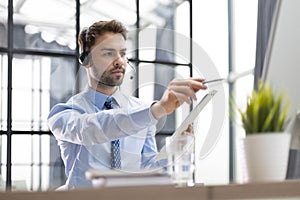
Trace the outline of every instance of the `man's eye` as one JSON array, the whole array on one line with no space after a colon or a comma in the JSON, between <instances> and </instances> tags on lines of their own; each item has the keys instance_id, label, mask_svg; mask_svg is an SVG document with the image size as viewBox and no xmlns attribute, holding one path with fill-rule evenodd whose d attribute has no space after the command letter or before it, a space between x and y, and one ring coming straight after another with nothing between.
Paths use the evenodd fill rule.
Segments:
<instances>
[{"instance_id":1,"label":"man's eye","mask_svg":"<svg viewBox=\"0 0 300 200\"><path fill-rule=\"evenodd\" d=\"M120 52L120 54L122 57L126 56L126 52Z\"/></svg>"},{"instance_id":2,"label":"man's eye","mask_svg":"<svg viewBox=\"0 0 300 200\"><path fill-rule=\"evenodd\" d=\"M111 52L107 52L102 55L106 56L112 56L114 54Z\"/></svg>"}]
</instances>

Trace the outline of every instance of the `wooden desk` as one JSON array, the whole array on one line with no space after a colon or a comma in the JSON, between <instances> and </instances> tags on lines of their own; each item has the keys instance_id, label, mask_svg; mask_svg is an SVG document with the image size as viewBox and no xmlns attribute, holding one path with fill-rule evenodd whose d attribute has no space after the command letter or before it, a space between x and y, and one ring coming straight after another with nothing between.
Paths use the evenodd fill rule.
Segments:
<instances>
[{"instance_id":1,"label":"wooden desk","mask_svg":"<svg viewBox=\"0 0 300 200\"><path fill-rule=\"evenodd\" d=\"M294 198L296 197L300 199L300 180L293 181L289 181L274 183L241 184L237 184L214 186L203 186L184 188L166 186L148 187L132 187L110 188L93 189L85 190L63 191L56 192L52 191L44 192L12 192L0 193L0 200L108 200L112 199L131 200L191 200L230 199L258 199L269 198L273 199L280 198Z\"/></svg>"}]
</instances>

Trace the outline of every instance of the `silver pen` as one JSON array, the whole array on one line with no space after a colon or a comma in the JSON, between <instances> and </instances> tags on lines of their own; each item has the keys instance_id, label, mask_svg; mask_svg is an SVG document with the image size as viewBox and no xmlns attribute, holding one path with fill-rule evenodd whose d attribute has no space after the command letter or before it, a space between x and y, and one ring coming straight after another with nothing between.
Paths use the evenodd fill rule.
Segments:
<instances>
[{"instance_id":1,"label":"silver pen","mask_svg":"<svg viewBox=\"0 0 300 200\"><path fill-rule=\"evenodd\" d=\"M218 79L214 79L202 82L204 83L202 84L206 84L216 82L220 82L226 80L224 78L220 78Z\"/></svg>"}]
</instances>

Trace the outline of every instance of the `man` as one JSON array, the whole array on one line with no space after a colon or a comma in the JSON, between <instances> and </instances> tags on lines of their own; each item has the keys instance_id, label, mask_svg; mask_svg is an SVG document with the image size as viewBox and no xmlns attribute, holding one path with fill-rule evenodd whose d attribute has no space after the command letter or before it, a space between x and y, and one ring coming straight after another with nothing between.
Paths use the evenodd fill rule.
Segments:
<instances>
[{"instance_id":1,"label":"man","mask_svg":"<svg viewBox=\"0 0 300 200\"><path fill-rule=\"evenodd\" d=\"M86 69L88 77L88 86L86 90L74 96L66 103L59 104L53 107L49 114L48 121L50 129L56 138L61 151L61 156L65 165L65 170L67 177L66 187L73 188L90 186L91 182L85 178L85 173L88 169L93 168L103 169L114 168L125 170L135 170L158 165L151 160L157 153L155 138L155 126L159 118L171 113L184 102L191 103L190 98L196 99L195 93L201 89L207 89L202 83L204 79L196 78L192 78L184 80L174 80L170 82L160 101L145 103L134 97L127 96L120 91L118 87L122 83L127 64L125 41L126 43L126 29L120 22L113 20L111 21L101 21L95 23L87 29L84 29L79 36L79 42L82 52L80 56L80 61Z\"/></svg>"}]
</instances>

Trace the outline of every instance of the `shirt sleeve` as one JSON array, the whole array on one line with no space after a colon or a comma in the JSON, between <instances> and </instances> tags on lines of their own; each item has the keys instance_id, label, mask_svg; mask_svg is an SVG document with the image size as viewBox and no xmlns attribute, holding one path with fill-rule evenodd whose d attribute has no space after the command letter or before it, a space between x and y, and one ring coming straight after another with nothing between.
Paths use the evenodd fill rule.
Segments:
<instances>
[{"instance_id":1,"label":"shirt sleeve","mask_svg":"<svg viewBox=\"0 0 300 200\"><path fill-rule=\"evenodd\" d=\"M64 104L58 104L50 111L48 118L48 124L51 131L57 139L87 146L107 142L115 139L124 137L135 134L143 129L147 128L156 124L157 122L150 110L151 104L145 104L130 109L117 109L105 110L89 114L84 112L80 107L73 106L68 106Z\"/></svg>"},{"instance_id":2,"label":"shirt sleeve","mask_svg":"<svg viewBox=\"0 0 300 200\"><path fill-rule=\"evenodd\" d=\"M167 165L167 159L165 159L159 160L155 162L154 159L158 152L156 142L155 136L156 132L156 126L150 126L148 130L147 138L146 138L144 146L143 145L141 164L141 168L147 168L145 169L154 168L165 168Z\"/></svg>"}]
</instances>

